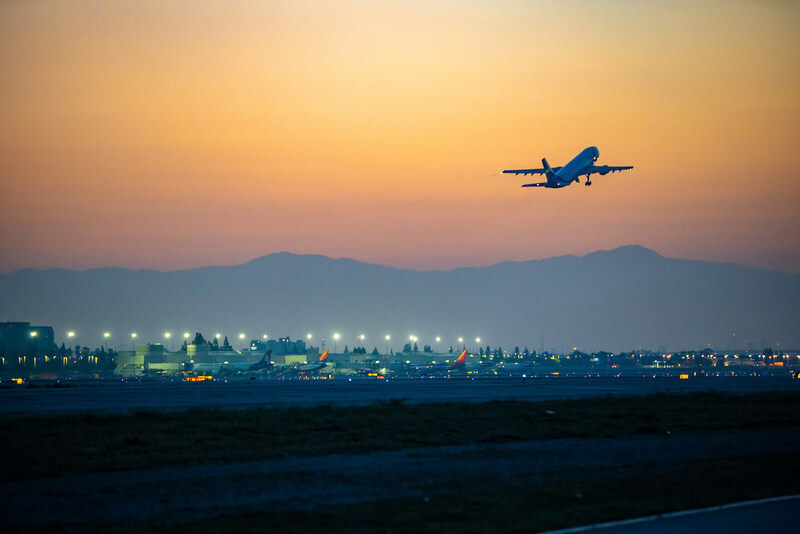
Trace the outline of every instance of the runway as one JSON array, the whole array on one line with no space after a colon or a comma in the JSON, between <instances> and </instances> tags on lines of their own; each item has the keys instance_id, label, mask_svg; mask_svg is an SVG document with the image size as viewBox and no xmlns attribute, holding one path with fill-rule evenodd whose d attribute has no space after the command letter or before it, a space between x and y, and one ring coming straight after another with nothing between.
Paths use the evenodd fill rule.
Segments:
<instances>
[{"instance_id":1,"label":"runway","mask_svg":"<svg viewBox=\"0 0 800 534\"><path fill-rule=\"evenodd\" d=\"M589 532L600 534L672 534L678 532L742 534L757 532L764 534L775 534L791 532L796 528L796 518L800 508L800 495L786 496L724 505L698 510L690 510L608 523L550 531L542 534L583 534Z\"/></svg>"},{"instance_id":2,"label":"runway","mask_svg":"<svg viewBox=\"0 0 800 534\"><path fill-rule=\"evenodd\" d=\"M623 377L600 377L474 378L435 378L376 380L372 379L296 380L241 379L189 382L177 380L109 380L42 382L0 388L0 416L19 416L41 414L85 412L122 413L140 409L164 409L217 408L223 409L270 408L285 406L344 405L365 405L401 399L411 403L440 402L483 402L495 400L521 400L530 401L611 396L639 396L660 393L683 393L703 391L715 391L733 393L752 393L800 389L800 381L787 376L745 377L738 376L677 378L644 376Z\"/></svg>"}]
</instances>

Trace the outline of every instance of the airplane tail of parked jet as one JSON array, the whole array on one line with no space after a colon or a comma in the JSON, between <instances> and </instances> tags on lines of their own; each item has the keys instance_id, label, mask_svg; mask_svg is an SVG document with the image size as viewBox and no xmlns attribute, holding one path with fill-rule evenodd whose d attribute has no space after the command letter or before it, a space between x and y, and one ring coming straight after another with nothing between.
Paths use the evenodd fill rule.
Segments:
<instances>
[{"instance_id":1,"label":"airplane tail of parked jet","mask_svg":"<svg viewBox=\"0 0 800 534\"><path fill-rule=\"evenodd\" d=\"M463 351L456 361L452 363L447 367L447 371L453 370L464 366L466 360L467 350L463 350Z\"/></svg>"},{"instance_id":2,"label":"airplane tail of parked jet","mask_svg":"<svg viewBox=\"0 0 800 534\"><path fill-rule=\"evenodd\" d=\"M272 350L268 350L264 355L260 361L253 364L249 367L249 371L253 372L265 369L270 369L273 365L271 361Z\"/></svg>"}]
</instances>

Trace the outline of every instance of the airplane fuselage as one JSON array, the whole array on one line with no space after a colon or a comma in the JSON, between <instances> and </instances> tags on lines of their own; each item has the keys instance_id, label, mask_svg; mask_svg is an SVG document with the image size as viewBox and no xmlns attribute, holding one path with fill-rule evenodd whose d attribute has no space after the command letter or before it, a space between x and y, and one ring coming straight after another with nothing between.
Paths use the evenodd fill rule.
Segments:
<instances>
[{"instance_id":1,"label":"airplane fuselage","mask_svg":"<svg viewBox=\"0 0 800 534\"><path fill-rule=\"evenodd\" d=\"M599 150L595 147L588 147L581 152L562 168L555 172L555 176L559 181L551 187L559 188L567 186L574 182L579 181L579 176L587 173L593 166L599 156Z\"/></svg>"}]
</instances>

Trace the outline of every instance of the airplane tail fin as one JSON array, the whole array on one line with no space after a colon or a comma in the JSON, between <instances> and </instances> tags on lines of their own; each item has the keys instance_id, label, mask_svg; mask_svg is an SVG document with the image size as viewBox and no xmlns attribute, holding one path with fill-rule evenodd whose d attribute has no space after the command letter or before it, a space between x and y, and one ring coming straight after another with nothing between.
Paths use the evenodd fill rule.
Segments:
<instances>
[{"instance_id":1,"label":"airplane tail fin","mask_svg":"<svg viewBox=\"0 0 800 534\"><path fill-rule=\"evenodd\" d=\"M258 363L261 364L271 361L272 350L271 349L266 352L262 358Z\"/></svg>"},{"instance_id":2,"label":"airplane tail fin","mask_svg":"<svg viewBox=\"0 0 800 534\"><path fill-rule=\"evenodd\" d=\"M467 352L466 350L463 350L457 360L448 366L447 370L452 370L460 367L464 365L465 363Z\"/></svg>"},{"instance_id":3,"label":"airplane tail fin","mask_svg":"<svg viewBox=\"0 0 800 534\"><path fill-rule=\"evenodd\" d=\"M548 185L554 185L558 181L553 170L545 158L543 158L542 161L543 167L544 167Z\"/></svg>"},{"instance_id":4,"label":"airplane tail fin","mask_svg":"<svg viewBox=\"0 0 800 534\"><path fill-rule=\"evenodd\" d=\"M328 357L328 349L326 349L318 361L320 362L324 362Z\"/></svg>"}]
</instances>

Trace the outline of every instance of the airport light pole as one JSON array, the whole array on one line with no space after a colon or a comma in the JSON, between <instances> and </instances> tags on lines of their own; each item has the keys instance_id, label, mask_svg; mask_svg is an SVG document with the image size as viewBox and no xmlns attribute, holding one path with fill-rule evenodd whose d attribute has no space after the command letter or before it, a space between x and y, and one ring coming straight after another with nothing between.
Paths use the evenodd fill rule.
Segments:
<instances>
[{"instance_id":1,"label":"airport light pole","mask_svg":"<svg viewBox=\"0 0 800 534\"><path fill-rule=\"evenodd\" d=\"M388 333L385 337L386 345L386 352L385 352L388 356L389 352L389 348L388 345L391 338L391 337Z\"/></svg>"},{"instance_id":2,"label":"airport light pole","mask_svg":"<svg viewBox=\"0 0 800 534\"><path fill-rule=\"evenodd\" d=\"M136 349L135 348L135 344L137 336L138 336L136 332L132 332L134 333L131 333L132 345L132 350L135 354Z\"/></svg>"},{"instance_id":3,"label":"airport light pole","mask_svg":"<svg viewBox=\"0 0 800 534\"><path fill-rule=\"evenodd\" d=\"M339 340L340 336L340 334L338 333L334 333L333 337L334 339L334 354L336 354L338 353L337 346L337 341Z\"/></svg>"}]
</instances>

